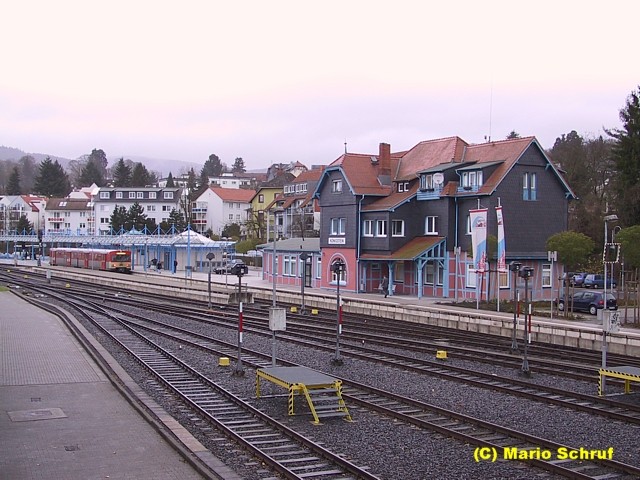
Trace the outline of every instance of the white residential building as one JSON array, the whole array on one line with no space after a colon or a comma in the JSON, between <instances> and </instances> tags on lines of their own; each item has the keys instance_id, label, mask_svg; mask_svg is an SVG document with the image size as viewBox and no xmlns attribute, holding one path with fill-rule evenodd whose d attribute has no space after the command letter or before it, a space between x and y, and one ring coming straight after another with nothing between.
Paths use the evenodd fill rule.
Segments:
<instances>
[{"instance_id":1,"label":"white residential building","mask_svg":"<svg viewBox=\"0 0 640 480\"><path fill-rule=\"evenodd\" d=\"M193 205L191 222L193 229L200 233L204 233L210 229L214 234L221 235L226 226L234 223L244 227L247 220L251 200L256 192L248 189L223 188L211 186L196 199Z\"/></svg>"},{"instance_id":2,"label":"white residential building","mask_svg":"<svg viewBox=\"0 0 640 480\"><path fill-rule=\"evenodd\" d=\"M7 195L0 198L0 233L7 234L15 233L15 231L19 218L24 215L31 224L36 232L44 227L45 220L44 215L45 205L47 200L43 197L28 195Z\"/></svg>"},{"instance_id":3,"label":"white residential building","mask_svg":"<svg viewBox=\"0 0 640 480\"><path fill-rule=\"evenodd\" d=\"M180 204L181 188L177 187L166 188L154 187L100 187L93 199L98 234L105 234L110 232L110 218L116 206L128 209L137 202L144 210L144 214L150 219L154 219L157 225L164 221L169 221L169 216L172 210L180 211Z\"/></svg>"},{"instance_id":4,"label":"white residential building","mask_svg":"<svg viewBox=\"0 0 640 480\"><path fill-rule=\"evenodd\" d=\"M92 202L90 196L85 195L84 198L80 197L76 198L52 198L47 201L45 213L45 234L50 235L54 234L69 235L92 235L94 231L94 214Z\"/></svg>"}]
</instances>

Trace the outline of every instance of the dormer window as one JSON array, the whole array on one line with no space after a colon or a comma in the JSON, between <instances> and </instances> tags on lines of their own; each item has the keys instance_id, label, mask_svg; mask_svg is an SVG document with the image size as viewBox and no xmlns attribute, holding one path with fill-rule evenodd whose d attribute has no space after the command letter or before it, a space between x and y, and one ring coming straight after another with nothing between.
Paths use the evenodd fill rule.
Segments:
<instances>
[{"instance_id":1,"label":"dormer window","mask_svg":"<svg viewBox=\"0 0 640 480\"><path fill-rule=\"evenodd\" d=\"M342 191L342 180L333 180L332 183L332 193L341 193Z\"/></svg>"},{"instance_id":2,"label":"dormer window","mask_svg":"<svg viewBox=\"0 0 640 480\"><path fill-rule=\"evenodd\" d=\"M422 189L420 190L425 190L429 191L434 189L433 175L432 174L428 174L426 175L422 175L420 179L421 183L420 188Z\"/></svg>"},{"instance_id":3,"label":"dormer window","mask_svg":"<svg viewBox=\"0 0 640 480\"><path fill-rule=\"evenodd\" d=\"M482 186L483 182L483 176L481 170L476 170L472 171L466 171L462 173L462 185L464 189L476 189Z\"/></svg>"},{"instance_id":4,"label":"dormer window","mask_svg":"<svg viewBox=\"0 0 640 480\"><path fill-rule=\"evenodd\" d=\"M409 182L398 182L397 185L397 192L408 192L409 190Z\"/></svg>"}]
</instances>

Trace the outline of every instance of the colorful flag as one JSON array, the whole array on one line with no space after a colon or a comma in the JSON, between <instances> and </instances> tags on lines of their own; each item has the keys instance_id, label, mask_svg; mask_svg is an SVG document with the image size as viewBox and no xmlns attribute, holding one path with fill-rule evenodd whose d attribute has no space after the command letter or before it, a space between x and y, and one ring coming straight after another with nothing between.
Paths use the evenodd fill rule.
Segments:
<instances>
[{"instance_id":1,"label":"colorful flag","mask_svg":"<svg viewBox=\"0 0 640 480\"><path fill-rule=\"evenodd\" d=\"M507 272L506 259L506 248L504 232L503 215L502 206L496 207L497 225L497 254L498 258L497 267L498 272L502 273Z\"/></svg>"},{"instance_id":2,"label":"colorful flag","mask_svg":"<svg viewBox=\"0 0 640 480\"><path fill-rule=\"evenodd\" d=\"M486 269L487 243L487 215L488 209L482 209L470 210L471 234L472 238L473 258L474 267L477 273L484 273Z\"/></svg>"}]
</instances>

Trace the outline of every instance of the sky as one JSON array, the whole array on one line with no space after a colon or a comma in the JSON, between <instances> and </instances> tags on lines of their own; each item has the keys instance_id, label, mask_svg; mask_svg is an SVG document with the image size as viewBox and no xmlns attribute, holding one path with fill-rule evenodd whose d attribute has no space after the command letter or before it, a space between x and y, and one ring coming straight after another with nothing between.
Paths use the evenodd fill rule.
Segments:
<instances>
[{"instance_id":1,"label":"sky","mask_svg":"<svg viewBox=\"0 0 640 480\"><path fill-rule=\"evenodd\" d=\"M0 145L75 159L100 147L109 158L148 157L203 164L213 153L229 166L240 156L248 169L261 169L273 163L299 161L308 166L331 163L345 151L376 154L380 142L390 143L393 151L407 150L421 141L457 135L471 144L503 139L513 130L523 136L535 135L544 148L551 148L556 138L573 130L586 137L604 134L603 128L620 128L619 112L630 93L640 86L640 62L635 57L640 1L579 2L571 0L527 2L328 0L323 1L111 0L107 1L67 0L2 1L0 5Z\"/></svg>"}]
</instances>

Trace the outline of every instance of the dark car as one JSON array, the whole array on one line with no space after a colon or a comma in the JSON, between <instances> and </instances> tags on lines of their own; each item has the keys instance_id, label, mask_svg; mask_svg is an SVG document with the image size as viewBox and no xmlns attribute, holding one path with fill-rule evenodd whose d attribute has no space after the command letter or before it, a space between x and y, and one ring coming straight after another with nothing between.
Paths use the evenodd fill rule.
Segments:
<instances>
[{"instance_id":1,"label":"dark car","mask_svg":"<svg viewBox=\"0 0 640 480\"><path fill-rule=\"evenodd\" d=\"M229 274L233 274L234 270L233 270L236 265L245 265L243 264L245 263L240 260L233 260L224 265L216 267L213 268L214 273L218 274L222 274L226 273Z\"/></svg>"},{"instance_id":2,"label":"dark car","mask_svg":"<svg viewBox=\"0 0 640 480\"><path fill-rule=\"evenodd\" d=\"M584 279L582 286L588 288L604 288L604 275L598 274L588 274ZM610 276L607 280L607 288L616 288L617 284Z\"/></svg>"},{"instance_id":3,"label":"dark car","mask_svg":"<svg viewBox=\"0 0 640 480\"><path fill-rule=\"evenodd\" d=\"M573 311L586 311L593 315L597 315L597 310L605 308L604 303L604 292L582 291L573 293L573 297L569 299L569 305L570 307L573 301ZM617 302L615 296L607 292L606 296L607 300L607 309L612 310L617 310ZM558 301L558 311L564 311L565 309L564 298Z\"/></svg>"}]
</instances>

